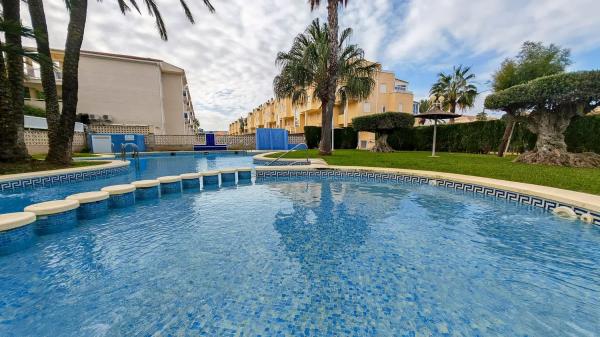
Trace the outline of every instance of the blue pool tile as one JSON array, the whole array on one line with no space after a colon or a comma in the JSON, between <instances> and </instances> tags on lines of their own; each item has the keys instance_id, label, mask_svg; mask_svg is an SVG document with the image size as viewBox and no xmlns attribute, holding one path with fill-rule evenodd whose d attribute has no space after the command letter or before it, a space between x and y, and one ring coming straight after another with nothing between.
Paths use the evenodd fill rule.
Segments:
<instances>
[{"instance_id":1,"label":"blue pool tile","mask_svg":"<svg viewBox=\"0 0 600 337\"><path fill-rule=\"evenodd\" d=\"M77 210L77 214L78 218L83 219L91 219L106 215L108 213L109 203L109 199L102 200L88 203L81 203Z\"/></svg>"},{"instance_id":2,"label":"blue pool tile","mask_svg":"<svg viewBox=\"0 0 600 337\"><path fill-rule=\"evenodd\" d=\"M24 226L5 231L0 231L0 255L5 255L13 253L27 248L32 245L35 241L34 225L33 223Z\"/></svg>"},{"instance_id":3,"label":"blue pool tile","mask_svg":"<svg viewBox=\"0 0 600 337\"><path fill-rule=\"evenodd\" d=\"M145 200L156 199L160 196L159 189L159 185L156 186L139 188L138 187L135 191L135 196L136 200Z\"/></svg>"},{"instance_id":4,"label":"blue pool tile","mask_svg":"<svg viewBox=\"0 0 600 337\"><path fill-rule=\"evenodd\" d=\"M49 215L38 215L36 221L34 222L35 228L35 233L39 235L43 235L61 232L72 228L77 225L77 210L73 209L65 212Z\"/></svg>"},{"instance_id":5,"label":"blue pool tile","mask_svg":"<svg viewBox=\"0 0 600 337\"><path fill-rule=\"evenodd\" d=\"M219 176L218 174L214 174L216 175L202 176L203 182L203 186L211 186L218 185L219 183Z\"/></svg>"},{"instance_id":6,"label":"blue pool tile","mask_svg":"<svg viewBox=\"0 0 600 337\"><path fill-rule=\"evenodd\" d=\"M234 172L227 172L225 173L221 173L221 179L222 183L228 183L235 182L236 177L236 173Z\"/></svg>"},{"instance_id":7,"label":"blue pool tile","mask_svg":"<svg viewBox=\"0 0 600 337\"><path fill-rule=\"evenodd\" d=\"M182 185L180 181L176 181L178 182L166 183L162 183L160 184L161 188L161 192L162 194L181 193L182 189Z\"/></svg>"},{"instance_id":8,"label":"blue pool tile","mask_svg":"<svg viewBox=\"0 0 600 337\"><path fill-rule=\"evenodd\" d=\"M109 198L109 204L110 208L122 208L131 206L135 204L135 194L133 190L132 192L121 194L111 195Z\"/></svg>"},{"instance_id":9,"label":"blue pool tile","mask_svg":"<svg viewBox=\"0 0 600 337\"><path fill-rule=\"evenodd\" d=\"M194 178L196 179L182 179L182 185L183 189L199 189L200 187L200 182L199 178Z\"/></svg>"},{"instance_id":10,"label":"blue pool tile","mask_svg":"<svg viewBox=\"0 0 600 337\"><path fill-rule=\"evenodd\" d=\"M250 181L251 179L251 171L238 171L238 181Z\"/></svg>"}]
</instances>

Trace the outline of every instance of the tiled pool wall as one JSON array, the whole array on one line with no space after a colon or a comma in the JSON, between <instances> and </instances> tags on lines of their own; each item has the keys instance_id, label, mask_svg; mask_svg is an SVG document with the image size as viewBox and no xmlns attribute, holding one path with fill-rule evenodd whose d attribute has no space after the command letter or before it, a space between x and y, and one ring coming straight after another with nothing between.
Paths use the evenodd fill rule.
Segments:
<instances>
[{"instance_id":1,"label":"tiled pool wall","mask_svg":"<svg viewBox=\"0 0 600 337\"><path fill-rule=\"evenodd\" d=\"M60 185L67 183L91 180L102 179L128 173L130 168L127 164L126 166L98 169L80 172L65 173L40 177L25 178L2 182L0 182L0 192L16 192L28 190L39 187Z\"/></svg>"},{"instance_id":2,"label":"tiled pool wall","mask_svg":"<svg viewBox=\"0 0 600 337\"><path fill-rule=\"evenodd\" d=\"M263 170L256 170L256 182L272 180L295 180L299 178L311 178L335 180L347 180L349 179L367 182L386 182L401 183L428 184L471 193L479 195L490 196L495 198L543 209L547 211L551 211L560 206L565 206L574 210L578 217L589 213L593 219L592 223L596 225L600 225L600 213L591 211L581 207L522 193L480 185L460 182L446 179L436 179L414 175L390 173L327 169L309 170L296 169L290 170Z\"/></svg>"}]
</instances>

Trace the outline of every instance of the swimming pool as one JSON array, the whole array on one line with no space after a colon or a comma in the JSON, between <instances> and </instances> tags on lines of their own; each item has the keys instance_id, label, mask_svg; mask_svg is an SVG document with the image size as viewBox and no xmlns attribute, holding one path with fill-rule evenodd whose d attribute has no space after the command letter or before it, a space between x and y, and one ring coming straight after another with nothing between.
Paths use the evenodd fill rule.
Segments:
<instances>
[{"instance_id":1,"label":"swimming pool","mask_svg":"<svg viewBox=\"0 0 600 337\"><path fill-rule=\"evenodd\" d=\"M97 190L109 185L121 184L144 179L155 179L160 176L175 175L190 172L198 172L235 167L254 167L251 154L241 151L237 153L190 153L174 152L174 156L169 153L145 154L139 159L139 165L132 160L127 174L123 174L110 177L69 183L14 192L0 192L0 213L17 212L21 211L28 205L50 200L62 199L69 195L76 193Z\"/></svg>"},{"instance_id":2,"label":"swimming pool","mask_svg":"<svg viewBox=\"0 0 600 337\"><path fill-rule=\"evenodd\" d=\"M139 202L133 207L111 211L106 217L83 221L73 230L40 237L32 248L0 258L0 336L161 335L204 335L217 336L252 335L275 336L284 335L479 336L595 336L600 330L600 227L560 219L541 209L428 185L345 179L338 180L304 178L287 180L265 179L255 184L199 192L170 195L159 200Z\"/></svg>"}]
</instances>

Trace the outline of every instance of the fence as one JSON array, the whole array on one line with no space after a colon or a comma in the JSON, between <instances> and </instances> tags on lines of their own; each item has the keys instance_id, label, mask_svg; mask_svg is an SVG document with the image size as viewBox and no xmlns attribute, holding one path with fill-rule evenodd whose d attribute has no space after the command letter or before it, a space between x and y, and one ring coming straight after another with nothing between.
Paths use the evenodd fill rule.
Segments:
<instances>
[{"instance_id":1,"label":"fence","mask_svg":"<svg viewBox=\"0 0 600 337\"><path fill-rule=\"evenodd\" d=\"M90 124L88 127L91 132L100 133L123 134L138 134L147 135L151 133L151 127L148 125L134 125L112 124Z\"/></svg>"},{"instance_id":2,"label":"fence","mask_svg":"<svg viewBox=\"0 0 600 337\"><path fill-rule=\"evenodd\" d=\"M205 144L205 137L204 133L199 135L145 135L145 143L149 151L172 150L192 150L194 144ZM255 149L255 135L216 135L216 143L228 145L229 149Z\"/></svg>"},{"instance_id":3,"label":"fence","mask_svg":"<svg viewBox=\"0 0 600 337\"><path fill-rule=\"evenodd\" d=\"M48 132L45 130L24 130L24 137L28 152L31 154L48 153ZM73 140L72 148L74 152L81 151L85 146L86 142L85 138L85 134L81 132L75 132Z\"/></svg>"}]
</instances>

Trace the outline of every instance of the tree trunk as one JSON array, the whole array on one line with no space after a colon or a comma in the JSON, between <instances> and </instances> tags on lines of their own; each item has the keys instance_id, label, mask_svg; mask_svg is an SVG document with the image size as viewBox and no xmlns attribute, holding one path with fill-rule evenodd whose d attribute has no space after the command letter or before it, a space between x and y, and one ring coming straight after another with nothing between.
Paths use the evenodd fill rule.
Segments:
<instances>
[{"instance_id":1,"label":"tree trunk","mask_svg":"<svg viewBox=\"0 0 600 337\"><path fill-rule=\"evenodd\" d=\"M48 33L43 4L42 0L28 0L28 6L33 28L36 33L36 41L37 49L40 59L40 65L41 81L45 98L46 117L48 125L48 135L49 139L57 139L59 130L59 126L60 115L57 90L52 59L50 51Z\"/></svg>"},{"instance_id":2,"label":"tree trunk","mask_svg":"<svg viewBox=\"0 0 600 337\"><path fill-rule=\"evenodd\" d=\"M502 140L498 149L498 157L504 157L504 154L508 147L509 140L514 128L516 123L516 119L511 113L507 113L507 118L506 125L502 139Z\"/></svg>"},{"instance_id":3,"label":"tree trunk","mask_svg":"<svg viewBox=\"0 0 600 337\"><path fill-rule=\"evenodd\" d=\"M335 95L337 87L338 57L338 4L339 0L328 0L328 4L327 8L328 12L328 28L329 58L327 94L327 104L322 103L326 110L322 114L322 127L321 142L319 150L321 155L331 155L332 151L332 131L333 125L332 121L333 115L333 110L335 102Z\"/></svg>"},{"instance_id":4,"label":"tree trunk","mask_svg":"<svg viewBox=\"0 0 600 337\"><path fill-rule=\"evenodd\" d=\"M376 138L374 147L370 150L373 152L394 152L394 150L387 142L388 134L386 133L376 133Z\"/></svg>"},{"instance_id":5,"label":"tree trunk","mask_svg":"<svg viewBox=\"0 0 600 337\"><path fill-rule=\"evenodd\" d=\"M24 108L23 63L23 57L15 52L8 52L6 55L6 65L2 59L1 67L2 75L0 81L2 81L2 89L0 89L2 97L2 114L0 130L0 161L21 161L29 158L24 139L24 118L23 114ZM20 25L20 0L2 0L2 7L4 19L7 23L12 23L16 25ZM10 46L16 51L22 50L21 35L17 32L10 32L5 32L6 44Z\"/></svg>"},{"instance_id":6,"label":"tree trunk","mask_svg":"<svg viewBox=\"0 0 600 337\"><path fill-rule=\"evenodd\" d=\"M571 120L576 114L576 110L571 107L567 107L558 111L548 111L544 110L531 112L527 126L533 133L537 134L537 139L535 149L519 156L515 161L524 163L580 167L600 167L600 155L593 153L568 153L565 141L564 133L569 125Z\"/></svg>"},{"instance_id":7,"label":"tree trunk","mask_svg":"<svg viewBox=\"0 0 600 337\"><path fill-rule=\"evenodd\" d=\"M74 126L77 108L78 96L78 69L81 46L83 39L86 20L87 4L87 0L72 0L65 48L65 52L63 66L63 79L62 92L63 106L57 129L49 138L50 148L46 160L52 162L63 164L67 164L71 162L72 156L72 144L74 132Z\"/></svg>"}]
</instances>

